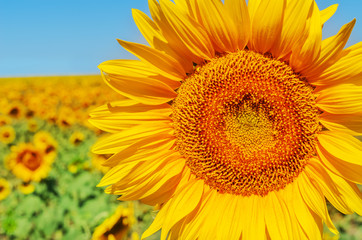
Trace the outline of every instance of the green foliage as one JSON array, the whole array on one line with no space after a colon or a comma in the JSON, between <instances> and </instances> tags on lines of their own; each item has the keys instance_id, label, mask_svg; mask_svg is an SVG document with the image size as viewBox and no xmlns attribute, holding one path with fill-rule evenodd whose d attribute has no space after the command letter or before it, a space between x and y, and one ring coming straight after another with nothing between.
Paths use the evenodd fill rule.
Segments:
<instances>
[{"instance_id":1,"label":"green foliage","mask_svg":"<svg viewBox=\"0 0 362 240\"><path fill-rule=\"evenodd\" d=\"M49 132L58 143L57 155L48 177L37 183L32 183L35 187L35 191L27 195L22 193L17 187L22 183L11 172L4 168L0 167L0 174L12 184L12 191L8 197L0 202L0 239L8 240L13 239L70 239L90 239L94 229L113 213L119 205L126 204L116 200L117 196L108 195L104 193L104 189L96 187L103 174L92 166L90 149L98 137L94 132L85 127L78 125L63 128L40 119L36 119L40 130ZM12 125L16 131L16 140L8 145L0 143L0 165L4 166L3 160L10 152L10 147L21 142L31 142L35 133L28 131L26 120L13 120ZM140 223L135 223L130 232L136 231L140 234L149 226L152 220L150 207L142 205L142 210L135 213L143 215L135 218L140 219ZM83 133L85 140L75 146L69 140L71 134L76 131ZM69 171L69 166L73 166L73 172ZM143 218L147 218L146 225Z\"/></svg>"}]
</instances>

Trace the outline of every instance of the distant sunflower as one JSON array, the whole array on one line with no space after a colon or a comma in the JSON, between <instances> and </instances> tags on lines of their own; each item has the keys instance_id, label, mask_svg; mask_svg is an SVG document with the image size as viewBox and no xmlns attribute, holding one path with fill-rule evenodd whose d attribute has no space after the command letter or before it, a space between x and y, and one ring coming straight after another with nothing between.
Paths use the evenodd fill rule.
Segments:
<instances>
[{"instance_id":1,"label":"distant sunflower","mask_svg":"<svg viewBox=\"0 0 362 240\"><path fill-rule=\"evenodd\" d=\"M127 208L120 206L116 209L115 213L108 218L100 225L96 228L92 236L92 240L114 240L123 239L127 236L127 232L129 228L132 224L134 220L133 211L133 206L131 205Z\"/></svg>"},{"instance_id":2,"label":"distant sunflower","mask_svg":"<svg viewBox=\"0 0 362 240\"><path fill-rule=\"evenodd\" d=\"M108 104L93 111L91 122L99 128L113 134L99 140L93 151L99 154L114 154L103 165L111 167L99 185L112 185L105 189L107 193L121 195L120 200L140 200L148 204L161 206L152 224L142 237L147 237L162 228L161 239L322 239L322 222L334 233L338 233L328 214L325 198L344 214L362 213L361 193L355 183L362 183L362 143L353 136L362 135L362 42L344 49L355 22L345 24L335 36L322 40L322 25L336 12L337 4L320 11L314 0L299 1L267 0L249 0L247 6L244 0L177 0L173 2L168 0L149 0L152 19L138 10L133 11L134 20L150 46L118 40L124 48L137 56L140 60L118 60L106 61L99 66L106 83L119 93L129 99Z\"/></svg>"},{"instance_id":3,"label":"distant sunflower","mask_svg":"<svg viewBox=\"0 0 362 240\"><path fill-rule=\"evenodd\" d=\"M24 182L35 181L39 181L44 178L48 176L54 158L51 156L45 154L42 149L38 148L33 145L29 143L21 143L21 144L11 147L11 152L5 159L5 166L10 170L11 170L16 177L23 180Z\"/></svg>"},{"instance_id":4,"label":"distant sunflower","mask_svg":"<svg viewBox=\"0 0 362 240\"><path fill-rule=\"evenodd\" d=\"M34 118L30 119L27 121L27 125L28 131L32 132L36 132L38 130L39 126L38 122L34 119L32 119Z\"/></svg>"},{"instance_id":5,"label":"distant sunflower","mask_svg":"<svg viewBox=\"0 0 362 240\"><path fill-rule=\"evenodd\" d=\"M26 108L22 103L15 101L14 102L10 102L7 107L7 112L8 116L10 116L14 118L21 118L25 115L26 109Z\"/></svg>"},{"instance_id":6,"label":"distant sunflower","mask_svg":"<svg viewBox=\"0 0 362 240\"><path fill-rule=\"evenodd\" d=\"M6 199L9 194L10 194L11 190L9 182L5 179L4 178L0 178L0 200Z\"/></svg>"},{"instance_id":7,"label":"distant sunflower","mask_svg":"<svg viewBox=\"0 0 362 240\"><path fill-rule=\"evenodd\" d=\"M21 183L18 187L18 188L20 191L21 192L26 195L33 193L35 190L35 186L30 182L25 182Z\"/></svg>"},{"instance_id":8,"label":"distant sunflower","mask_svg":"<svg viewBox=\"0 0 362 240\"><path fill-rule=\"evenodd\" d=\"M10 117L6 115L0 114L0 127L6 125L7 125L11 123L11 119Z\"/></svg>"},{"instance_id":9,"label":"distant sunflower","mask_svg":"<svg viewBox=\"0 0 362 240\"><path fill-rule=\"evenodd\" d=\"M56 141L49 132L44 131L40 131L36 133L33 138L34 145L38 148L42 150L45 155L55 158L58 144L57 143Z\"/></svg>"},{"instance_id":10,"label":"distant sunflower","mask_svg":"<svg viewBox=\"0 0 362 240\"><path fill-rule=\"evenodd\" d=\"M14 128L11 126L4 126L0 127L0 142L7 144L8 144L12 143L15 139L16 135Z\"/></svg>"},{"instance_id":11,"label":"distant sunflower","mask_svg":"<svg viewBox=\"0 0 362 240\"><path fill-rule=\"evenodd\" d=\"M83 142L85 137L83 133L79 131L75 131L77 132L73 132L69 139L69 140L71 144L76 146Z\"/></svg>"}]
</instances>

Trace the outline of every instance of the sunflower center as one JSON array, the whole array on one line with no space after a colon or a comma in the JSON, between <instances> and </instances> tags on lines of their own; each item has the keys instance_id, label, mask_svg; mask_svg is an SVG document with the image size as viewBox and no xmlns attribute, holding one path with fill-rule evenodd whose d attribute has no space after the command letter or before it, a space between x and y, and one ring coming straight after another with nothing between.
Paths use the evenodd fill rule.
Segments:
<instances>
[{"instance_id":1,"label":"sunflower center","mask_svg":"<svg viewBox=\"0 0 362 240\"><path fill-rule=\"evenodd\" d=\"M18 162L20 162L27 168L33 171L34 171L40 167L41 163L41 157L37 152L29 151L25 151L20 154L20 156Z\"/></svg>"},{"instance_id":2,"label":"sunflower center","mask_svg":"<svg viewBox=\"0 0 362 240\"><path fill-rule=\"evenodd\" d=\"M320 129L318 122L318 111L312 89L300 75L296 74L287 64L266 55L262 55L251 51L243 50L216 58L204 65L197 68L194 73L185 80L178 91L178 95L172 104L174 125L177 138L177 148L186 159L186 163L194 175L204 180L206 184L222 193L227 193L246 196L255 195L263 196L272 191L281 189L294 180L303 169L309 159L314 156L315 135Z\"/></svg>"}]
</instances>

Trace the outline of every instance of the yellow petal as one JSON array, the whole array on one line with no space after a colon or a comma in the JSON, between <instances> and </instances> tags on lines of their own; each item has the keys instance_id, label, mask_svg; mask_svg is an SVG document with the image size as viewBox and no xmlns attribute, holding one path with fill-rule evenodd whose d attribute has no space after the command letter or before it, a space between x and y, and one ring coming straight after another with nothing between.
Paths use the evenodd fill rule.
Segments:
<instances>
[{"instance_id":1,"label":"yellow petal","mask_svg":"<svg viewBox=\"0 0 362 240\"><path fill-rule=\"evenodd\" d=\"M159 196L159 199L155 199L154 202L158 202L162 203L163 196L162 195L166 190L175 189L175 187L181 178L182 171L185 165L184 161L177 161L167 164L161 169L153 174L149 174L146 178L141 178L137 181L132 182L128 183L129 188L125 188L121 187L121 191L117 191L114 193L123 195L117 199L123 201L137 200L154 195Z\"/></svg>"},{"instance_id":2,"label":"yellow petal","mask_svg":"<svg viewBox=\"0 0 362 240\"><path fill-rule=\"evenodd\" d=\"M323 125L324 126L330 130L334 131L338 131L355 136L359 136L362 135L362 114L357 115L353 114L332 114L324 113L320 115L320 120L319 120Z\"/></svg>"},{"instance_id":3,"label":"yellow petal","mask_svg":"<svg viewBox=\"0 0 362 240\"><path fill-rule=\"evenodd\" d=\"M346 200L346 196L342 195L336 186L334 182L330 176L332 174L329 170L329 175L323 166L317 160L313 159L309 161L309 162L305 169L306 174L312 179L316 182L321 189L323 193L331 204L341 212L345 214L352 214L353 210L349 207Z\"/></svg>"},{"instance_id":4,"label":"yellow petal","mask_svg":"<svg viewBox=\"0 0 362 240\"><path fill-rule=\"evenodd\" d=\"M344 47L348 40L356 21L355 19L349 23L343 26L340 30L336 35L326 39L322 41L320 57L310 66L302 71L303 75L307 77L317 76L321 74L324 70L333 64L338 60L341 53Z\"/></svg>"},{"instance_id":5,"label":"yellow petal","mask_svg":"<svg viewBox=\"0 0 362 240\"><path fill-rule=\"evenodd\" d=\"M203 188L204 182L200 180L194 180L190 181L188 185L176 192L174 198L170 200L170 207L168 213L166 214L165 221L164 225L162 226L161 239L166 239L167 235L174 224L186 216L192 211L196 208L200 201L203 193Z\"/></svg>"},{"instance_id":6,"label":"yellow petal","mask_svg":"<svg viewBox=\"0 0 362 240\"><path fill-rule=\"evenodd\" d=\"M355 212L360 215L362 215L362 194L357 185L346 180L330 172L330 176L335 184L338 190L345 199L347 205Z\"/></svg>"},{"instance_id":7,"label":"yellow petal","mask_svg":"<svg viewBox=\"0 0 362 240\"><path fill-rule=\"evenodd\" d=\"M350 181L355 183L362 184L362 176L361 174L362 170L362 166L347 162L335 157L326 150L319 144L316 147L317 152L320 159L323 164L331 171L337 175Z\"/></svg>"},{"instance_id":8,"label":"yellow petal","mask_svg":"<svg viewBox=\"0 0 362 240\"><path fill-rule=\"evenodd\" d=\"M246 239L266 239L265 222L265 212L264 208L263 199L260 199L260 197L255 195L252 195L245 199L243 200L245 200L244 205L249 207L245 207L245 216L248 216L248 218L244 218L243 224L244 224L243 228L242 237Z\"/></svg>"},{"instance_id":9,"label":"yellow petal","mask_svg":"<svg viewBox=\"0 0 362 240\"><path fill-rule=\"evenodd\" d=\"M338 7L338 4L333 4L335 5L332 5L328 7L327 8L320 11L321 17L321 21L323 25L324 23L333 16L336 11Z\"/></svg>"},{"instance_id":10,"label":"yellow petal","mask_svg":"<svg viewBox=\"0 0 362 240\"><path fill-rule=\"evenodd\" d=\"M200 22L202 26L206 29L215 49L219 52L234 52L237 48L237 31L236 27L234 23L230 18L225 9L223 3L218 0L199 0L198 2L201 20Z\"/></svg>"},{"instance_id":11,"label":"yellow petal","mask_svg":"<svg viewBox=\"0 0 362 240\"><path fill-rule=\"evenodd\" d=\"M139 102L144 104L157 105L165 103L170 101L174 99L177 95L175 91L170 87L162 82L156 79L146 78L130 78L114 75L104 74L102 71L102 76L107 84L114 90L124 96L135 100Z\"/></svg>"},{"instance_id":12,"label":"yellow petal","mask_svg":"<svg viewBox=\"0 0 362 240\"><path fill-rule=\"evenodd\" d=\"M275 192L271 192L265 197L265 221L267 229L271 239L293 239L294 234L292 230L291 222L292 220L288 212L287 207L282 199L278 198L277 194Z\"/></svg>"},{"instance_id":13,"label":"yellow petal","mask_svg":"<svg viewBox=\"0 0 362 240\"><path fill-rule=\"evenodd\" d=\"M135 22L138 28L149 44L153 47L155 46L154 42L156 38L162 41L166 41L165 40L157 26L146 14L141 11L137 9L132 9L132 14Z\"/></svg>"},{"instance_id":14,"label":"yellow petal","mask_svg":"<svg viewBox=\"0 0 362 240\"><path fill-rule=\"evenodd\" d=\"M324 111L334 114L354 114L362 112L362 86L358 86L351 84L341 84L336 86L335 86L324 89L318 92L317 102L317 106Z\"/></svg>"},{"instance_id":15,"label":"yellow petal","mask_svg":"<svg viewBox=\"0 0 362 240\"><path fill-rule=\"evenodd\" d=\"M202 208L202 212L197 214L200 214L202 218L203 223L199 227L199 239L212 239L219 240L218 235L217 235L219 231L216 230L218 230L223 231L224 229L221 230L219 226L216 226L223 213L220 210L225 203L225 199L223 195L219 194L216 190L211 190L210 196L206 204L207 205Z\"/></svg>"},{"instance_id":16,"label":"yellow petal","mask_svg":"<svg viewBox=\"0 0 362 240\"><path fill-rule=\"evenodd\" d=\"M171 78L182 79L186 76L185 72L182 66L173 58L164 53L159 50L141 44L130 42L125 41L118 39L116 40L127 50L132 53L143 61L154 67L160 71L160 74Z\"/></svg>"},{"instance_id":17,"label":"yellow petal","mask_svg":"<svg viewBox=\"0 0 362 240\"><path fill-rule=\"evenodd\" d=\"M193 63L193 62L198 63L202 63L203 59L199 56L197 56L193 53L191 51L178 36L168 21L159 4L156 0L149 0L149 6L151 15L153 19L162 33L162 34L166 40L168 46L179 56L186 61ZM177 59L179 58L174 58Z\"/></svg>"},{"instance_id":18,"label":"yellow petal","mask_svg":"<svg viewBox=\"0 0 362 240\"><path fill-rule=\"evenodd\" d=\"M282 58L290 53L294 47L294 46L298 41L300 39L304 32L307 19L310 9L313 3L312 0L308 0L304 1L288 1L285 13L281 35L277 40L276 44L272 47L271 52L275 58Z\"/></svg>"},{"instance_id":19,"label":"yellow petal","mask_svg":"<svg viewBox=\"0 0 362 240\"><path fill-rule=\"evenodd\" d=\"M141 125L125 130L121 132L105 136L100 138L94 145L92 149L93 152L99 154L111 154L116 153L130 145L135 141L160 133L169 133L173 130L171 126L167 127L167 125L159 124L151 124L149 125ZM160 139L163 135L159 137Z\"/></svg>"},{"instance_id":20,"label":"yellow petal","mask_svg":"<svg viewBox=\"0 0 362 240\"><path fill-rule=\"evenodd\" d=\"M194 20L190 16L186 15L179 9L175 7L174 3L168 0L160 0L161 8L173 30L182 41L192 53L204 59L211 59L214 55L214 51L212 45L208 36L204 29Z\"/></svg>"},{"instance_id":21,"label":"yellow petal","mask_svg":"<svg viewBox=\"0 0 362 240\"><path fill-rule=\"evenodd\" d=\"M286 5L286 0L265 0L261 1L257 0L258 4L254 3L256 0L249 0L249 6L252 5L252 6L257 5L255 12L251 17L251 29L252 33L250 41L251 49L256 51L262 53L269 51L280 36L282 30L284 14Z\"/></svg>"},{"instance_id":22,"label":"yellow petal","mask_svg":"<svg viewBox=\"0 0 362 240\"><path fill-rule=\"evenodd\" d=\"M245 2L245 0L225 0L225 8L232 20L233 20L236 27L236 32L238 35L237 43L238 45L238 49L244 49L247 44L249 40L251 31L251 27L250 18L247 6Z\"/></svg>"},{"instance_id":23,"label":"yellow petal","mask_svg":"<svg viewBox=\"0 0 362 240\"><path fill-rule=\"evenodd\" d=\"M239 205L238 199L241 196L237 196L230 194L222 194L224 198L223 205L215 209L221 212L221 216L218 221L215 227L219 229L217 232L216 239L240 239L241 234L243 227L241 224L241 219L242 217L240 213L242 210L242 206Z\"/></svg>"},{"instance_id":24,"label":"yellow petal","mask_svg":"<svg viewBox=\"0 0 362 240\"><path fill-rule=\"evenodd\" d=\"M136 125L152 123L156 124L161 123L171 123L170 115L172 111L168 104L165 104L163 109L158 109L161 105L145 105L136 103L131 105L131 108L118 106L119 107L113 107L109 104L99 107L92 112L89 121L91 123L98 128L102 130L107 132L111 132L115 133L123 130L128 129ZM141 111L138 109L142 109Z\"/></svg>"},{"instance_id":25,"label":"yellow petal","mask_svg":"<svg viewBox=\"0 0 362 240\"><path fill-rule=\"evenodd\" d=\"M136 9L132 9L133 18L138 28L149 44L154 48L162 51L176 60L181 64L186 72L192 71L192 61L190 61L181 56L171 48L167 41L154 21L153 21L143 12Z\"/></svg>"},{"instance_id":26,"label":"yellow petal","mask_svg":"<svg viewBox=\"0 0 362 240\"><path fill-rule=\"evenodd\" d=\"M293 234L291 238L294 239L307 239L308 237L304 231L306 231L300 225L298 221L298 219L296 215L297 214L294 205L296 201L296 198L301 198L299 190L297 185L295 182L286 186L285 188L275 192L276 196L279 201L284 203L284 205L286 208L285 212L283 214L290 217L290 219L292 219L288 225L288 230L290 227L292 234Z\"/></svg>"},{"instance_id":27,"label":"yellow petal","mask_svg":"<svg viewBox=\"0 0 362 240\"><path fill-rule=\"evenodd\" d=\"M326 151L337 158L350 163L362 165L362 142L357 139L351 135L340 132L328 131L320 133L317 137L320 144Z\"/></svg>"},{"instance_id":28,"label":"yellow petal","mask_svg":"<svg viewBox=\"0 0 362 240\"><path fill-rule=\"evenodd\" d=\"M114 113L116 114L119 113L126 113L124 114L133 113L154 112L156 112L162 114L169 115L173 112L169 104L151 105L140 104L140 103L134 100L130 99L125 99L118 101L114 101L98 107L92 110L90 114L91 117L99 117Z\"/></svg>"},{"instance_id":29,"label":"yellow petal","mask_svg":"<svg viewBox=\"0 0 362 240\"><path fill-rule=\"evenodd\" d=\"M103 165L111 167L118 164L122 164L130 162L141 161L145 161L156 153L165 151L170 149L174 144L174 136L168 134L163 132L159 133L142 139L133 143L134 144L127 145L123 148L117 153L105 161Z\"/></svg>"},{"instance_id":30,"label":"yellow petal","mask_svg":"<svg viewBox=\"0 0 362 240\"><path fill-rule=\"evenodd\" d=\"M322 223L322 219L316 219L314 218L314 214L306 204L301 195L301 193L299 189L298 190L298 185L303 184L305 184L300 177L298 177L295 183L292 187L292 194L293 200L291 203L295 212L295 215L298 221L299 225L304 231L303 231L307 238L301 238L304 239L316 239L321 240L322 238L322 232L319 227ZM301 182L303 183L298 183Z\"/></svg>"},{"instance_id":31,"label":"yellow petal","mask_svg":"<svg viewBox=\"0 0 362 240\"><path fill-rule=\"evenodd\" d=\"M203 228L207 228L206 224L205 223L209 218L209 216L210 210L213 205L214 201L213 200L216 195L214 191L206 188L205 190L204 188L204 193L200 201L200 207L194 214L190 214L188 215L185 221L189 224L185 224L185 227L180 236L179 235L180 239L202 239L198 236L201 234L199 233L203 231Z\"/></svg>"},{"instance_id":32,"label":"yellow petal","mask_svg":"<svg viewBox=\"0 0 362 240\"><path fill-rule=\"evenodd\" d=\"M310 82L314 85L321 86L327 86L333 84L349 83L360 84L362 77L362 41L342 51L339 58L337 62L327 68L318 76L313 77L309 77L308 80Z\"/></svg>"},{"instance_id":33,"label":"yellow petal","mask_svg":"<svg viewBox=\"0 0 362 240\"><path fill-rule=\"evenodd\" d=\"M142 234L141 239L144 240L148 237L160 230L163 225L166 216L170 208L170 204L172 197L170 200L165 203L157 214L155 218L150 226L146 231Z\"/></svg>"},{"instance_id":34,"label":"yellow petal","mask_svg":"<svg viewBox=\"0 0 362 240\"><path fill-rule=\"evenodd\" d=\"M333 223L330 218L325 201L324 195L321 192L319 186L312 183L308 177L304 172L302 172L299 177L301 177L302 181L298 181L299 185L298 185L302 196L307 205L311 208L311 210L315 212L319 217L323 219L330 231L334 233L334 234L338 234L338 231L333 224Z\"/></svg>"},{"instance_id":35,"label":"yellow petal","mask_svg":"<svg viewBox=\"0 0 362 240\"><path fill-rule=\"evenodd\" d=\"M306 27L303 34L302 34L300 39L294 46L290 59L290 64L297 73L309 66L312 65L315 60L319 57L321 49L322 33L320 12L317 5L314 1L309 11L306 23Z\"/></svg>"},{"instance_id":36,"label":"yellow petal","mask_svg":"<svg viewBox=\"0 0 362 240\"><path fill-rule=\"evenodd\" d=\"M127 174L133 170L136 170L139 163L131 163L127 164L116 166L107 171L107 172L103 177L97 187L101 187L113 184L119 181L122 177L123 176Z\"/></svg>"}]
</instances>

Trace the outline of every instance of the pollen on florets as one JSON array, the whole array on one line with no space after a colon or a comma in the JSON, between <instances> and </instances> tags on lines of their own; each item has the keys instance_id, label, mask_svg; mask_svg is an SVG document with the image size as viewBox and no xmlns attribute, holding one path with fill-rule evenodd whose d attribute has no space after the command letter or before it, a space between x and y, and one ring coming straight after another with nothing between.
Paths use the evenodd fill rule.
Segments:
<instances>
[{"instance_id":1,"label":"pollen on florets","mask_svg":"<svg viewBox=\"0 0 362 240\"><path fill-rule=\"evenodd\" d=\"M319 131L318 114L312 87L286 63L265 55L246 50L242 50L213 59L204 65L196 68L195 72L186 79L178 90L178 95L172 105L173 112L172 116L174 124L178 150L186 159L186 164L197 178L203 179L210 187L220 192L246 196L253 194L263 196L271 191L281 189L294 180L304 168L308 160L314 156L315 135Z\"/></svg>"}]
</instances>

